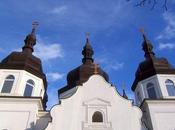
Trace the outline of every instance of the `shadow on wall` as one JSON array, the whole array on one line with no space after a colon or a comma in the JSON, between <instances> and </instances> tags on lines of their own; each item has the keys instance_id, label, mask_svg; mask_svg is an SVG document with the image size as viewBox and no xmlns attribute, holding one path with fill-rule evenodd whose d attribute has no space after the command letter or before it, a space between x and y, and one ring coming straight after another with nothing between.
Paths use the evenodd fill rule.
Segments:
<instances>
[{"instance_id":1,"label":"shadow on wall","mask_svg":"<svg viewBox=\"0 0 175 130\"><path fill-rule=\"evenodd\" d=\"M24 129L27 130L35 130L35 126L34 122L31 122L30 124L30 128Z\"/></svg>"}]
</instances>

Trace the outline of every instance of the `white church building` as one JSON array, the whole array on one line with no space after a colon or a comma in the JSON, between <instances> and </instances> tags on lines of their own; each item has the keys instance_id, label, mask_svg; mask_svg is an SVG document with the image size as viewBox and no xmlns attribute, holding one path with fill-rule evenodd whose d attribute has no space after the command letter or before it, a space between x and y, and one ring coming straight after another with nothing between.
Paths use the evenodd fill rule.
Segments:
<instances>
[{"instance_id":1,"label":"white church building","mask_svg":"<svg viewBox=\"0 0 175 130\"><path fill-rule=\"evenodd\" d=\"M3 59L0 63L0 130L175 130L175 70L168 62L165 58L160 58L156 57L153 51L153 46L143 33L144 40L142 46L145 53L145 60L139 64L132 87L132 89L135 95L135 102L129 100L125 92L125 90L121 96L117 91L115 87L109 81L108 74L101 69L98 65L94 63L93 56L94 51L89 42L89 38L88 37L82 52L83 57L81 65L68 73L66 86L58 90L59 99L58 104L56 104L48 111L46 110L47 96L47 79L42 69L42 65L40 59L33 55L34 48L33 48L36 43L35 28L33 28L32 32L26 37L24 46L22 48L22 52L13 52Z\"/></svg>"}]
</instances>

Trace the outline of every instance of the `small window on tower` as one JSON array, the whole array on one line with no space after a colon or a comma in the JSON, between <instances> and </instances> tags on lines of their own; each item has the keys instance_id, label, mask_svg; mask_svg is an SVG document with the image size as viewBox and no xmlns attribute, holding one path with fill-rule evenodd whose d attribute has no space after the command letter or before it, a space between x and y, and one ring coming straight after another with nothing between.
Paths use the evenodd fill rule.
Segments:
<instances>
[{"instance_id":1,"label":"small window on tower","mask_svg":"<svg viewBox=\"0 0 175 130\"><path fill-rule=\"evenodd\" d=\"M98 123L103 122L103 116L101 112L97 111L93 114L92 118L92 122L95 122L97 123L100 122Z\"/></svg>"},{"instance_id":2,"label":"small window on tower","mask_svg":"<svg viewBox=\"0 0 175 130\"><path fill-rule=\"evenodd\" d=\"M168 79L165 81L165 82L167 90L169 96L175 96L175 86L173 82L174 81L172 81Z\"/></svg>"},{"instance_id":3,"label":"small window on tower","mask_svg":"<svg viewBox=\"0 0 175 130\"><path fill-rule=\"evenodd\" d=\"M8 75L10 76L7 76L5 80L2 88L1 93L10 93L12 89L12 88L15 78L13 75Z\"/></svg>"},{"instance_id":4,"label":"small window on tower","mask_svg":"<svg viewBox=\"0 0 175 130\"><path fill-rule=\"evenodd\" d=\"M158 98L157 97L154 85L153 83L149 83L148 82L147 87L148 98L154 99Z\"/></svg>"},{"instance_id":5,"label":"small window on tower","mask_svg":"<svg viewBox=\"0 0 175 130\"><path fill-rule=\"evenodd\" d=\"M34 81L30 79L31 80L28 80L25 87L24 96L32 96L32 92L34 87Z\"/></svg>"}]
</instances>

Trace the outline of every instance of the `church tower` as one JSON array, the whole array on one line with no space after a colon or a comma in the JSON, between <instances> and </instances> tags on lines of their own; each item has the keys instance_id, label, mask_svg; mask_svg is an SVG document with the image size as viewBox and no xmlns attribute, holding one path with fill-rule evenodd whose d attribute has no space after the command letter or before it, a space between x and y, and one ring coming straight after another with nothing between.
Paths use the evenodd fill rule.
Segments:
<instances>
[{"instance_id":1,"label":"church tower","mask_svg":"<svg viewBox=\"0 0 175 130\"><path fill-rule=\"evenodd\" d=\"M15 129L17 130L22 129L33 128L39 118L47 113L44 112L46 108L47 98L47 83L45 74L43 72L42 67L41 60L32 54L34 51L34 46L36 43L35 29L36 23L35 25L34 23L33 28L31 33L27 35L24 41L24 45L21 52L17 52L15 51L10 54L0 62L0 118L0 129L6 130Z\"/></svg>"},{"instance_id":2,"label":"church tower","mask_svg":"<svg viewBox=\"0 0 175 130\"><path fill-rule=\"evenodd\" d=\"M142 120L145 126L149 130L166 130L173 129L175 128L175 124L169 122L175 122L175 73L175 69L170 64L167 60L166 58L160 58L156 57L154 52L153 51L153 47L151 43L147 38L145 34L143 32L143 36L144 42L143 40L142 48L145 54L144 53L145 60L139 64L138 68L135 75L135 79L133 84L132 87L133 92L134 90L136 100L136 104L141 108L143 113L143 117ZM167 122L169 123L164 123Z\"/></svg>"}]
</instances>

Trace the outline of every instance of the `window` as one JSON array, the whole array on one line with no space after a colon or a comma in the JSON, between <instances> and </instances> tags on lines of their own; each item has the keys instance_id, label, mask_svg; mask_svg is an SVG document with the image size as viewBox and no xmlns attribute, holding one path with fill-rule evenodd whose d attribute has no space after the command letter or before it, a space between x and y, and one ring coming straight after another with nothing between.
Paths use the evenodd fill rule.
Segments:
<instances>
[{"instance_id":1,"label":"window","mask_svg":"<svg viewBox=\"0 0 175 130\"><path fill-rule=\"evenodd\" d=\"M32 94L33 89L34 85L34 81L32 80L28 80L25 87L24 96L31 96Z\"/></svg>"},{"instance_id":2,"label":"window","mask_svg":"<svg viewBox=\"0 0 175 130\"><path fill-rule=\"evenodd\" d=\"M15 78L13 75L8 75L10 76L7 76L5 80L2 88L1 93L10 93L12 89L12 88Z\"/></svg>"},{"instance_id":3,"label":"window","mask_svg":"<svg viewBox=\"0 0 175 130\"><path fill-rule=\"evenodd\" d=\"M167 90L169 96L175 96L175 87L173 81L169 80L168 78L165 82Z\"/></svg>"},{"instance_id":4,"label":"window","mask_svg":"<svg viewBox=\"0 0 175 130\"><path fill-rule=\"evenodd\" d=\"M93 114L92 118L92 122L103 122L103 116L101 112L97 111Z\"/></svg>"},{"instance_id":5,"label":"window","mask_svg":"<svg viewBox=\"0 0 175 130\"><path fill-rule=\"evenodd\" d=\"M156 99L157 97L154 85L153 83L149 83L148 82L147 87L148 98Z\"/></svg>"}]
</instances>

